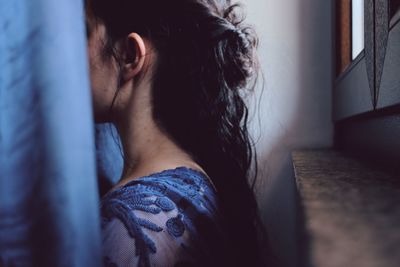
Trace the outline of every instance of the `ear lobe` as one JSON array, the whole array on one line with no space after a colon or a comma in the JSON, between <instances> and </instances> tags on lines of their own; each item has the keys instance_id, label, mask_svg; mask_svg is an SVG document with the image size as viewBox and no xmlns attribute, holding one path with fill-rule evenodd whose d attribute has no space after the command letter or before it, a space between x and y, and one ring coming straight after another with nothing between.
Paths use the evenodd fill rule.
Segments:
<instances>
[{"instance_id":1,"label":"ear lobe","mask_svg":"<svg viewBox=\"0 0 400 267\"><path fill-rule=\"evenodd\" d=\"M123 80L127 81L136 77L142 70L144 65L145 59L146 49L144 41L142 37L136 33L130 33L126 39L126 54L124 62L123 71Z\"/></svg>"}]
</instances>

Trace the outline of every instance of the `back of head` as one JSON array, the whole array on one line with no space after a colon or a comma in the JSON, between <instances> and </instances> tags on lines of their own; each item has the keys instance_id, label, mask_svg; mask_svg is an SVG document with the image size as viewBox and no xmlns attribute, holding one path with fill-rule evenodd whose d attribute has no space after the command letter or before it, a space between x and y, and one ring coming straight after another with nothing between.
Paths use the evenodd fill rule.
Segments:
<instances>
[{"instance_id":1,"label":"back of head","mask_svg":"<svg viewBox=\"0 0 400 267\"><path fill-rule=\"evenodd\" d=\"M231 4L229 0L114 0L92 0L90 4L95 16L105 24L108 38L105 44L105 52L113 56L113 46L133 31L149 39L157 51L158 58L153 77L152 102L153 116L159 127L195 160L208 174L217 188L231 246L229 253L235 266L261 266L257 227L261 227L254 195L248 182L254 152L247 128L248 111L243 97L253 90L258 71L258 64L255 52L257 44L257 38L252 28L244 25L240 6Z\"/></svg>"}]
</instances>

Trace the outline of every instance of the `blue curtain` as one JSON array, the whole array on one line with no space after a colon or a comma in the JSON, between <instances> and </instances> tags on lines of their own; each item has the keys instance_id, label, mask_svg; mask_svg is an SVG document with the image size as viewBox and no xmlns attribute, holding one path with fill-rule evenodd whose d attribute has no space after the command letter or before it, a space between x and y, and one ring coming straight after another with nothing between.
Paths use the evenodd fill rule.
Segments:
<instances>
[{"instance_id":1,"label":"blue curtain","mask_svg":"<svg viewBox=\"0 0 400 267\"><path fill-rule=\"evenodd\" d=\"M63 266L67 267L80 266L84 267L101 266L100 253L99 191L96 173L96 152L104 167L97 167L106 179L114 179L119 175L121 161L110 159L102 145L111 146L109 136L103 133L103 126L94 127L92 115L88 73L84 21L83 0L0 0L0 266ZM100 139L95 143L95 128Z\"/></svg>"},{"instance_id":2,"label":"blue curtain","mask_svg":"<svg viewBox=\"0 0 400 267\"><path fill-rule=\"evenodd\" d=\"M99 185L99 190L100 196L104 194L118 181L121 176L123 165L123 154L121 141L117 131L113 124L107 123L102 124L97 124L96 127L96 136L95 134L96 147L97 169Z\"/></svg>"}]
</instances>

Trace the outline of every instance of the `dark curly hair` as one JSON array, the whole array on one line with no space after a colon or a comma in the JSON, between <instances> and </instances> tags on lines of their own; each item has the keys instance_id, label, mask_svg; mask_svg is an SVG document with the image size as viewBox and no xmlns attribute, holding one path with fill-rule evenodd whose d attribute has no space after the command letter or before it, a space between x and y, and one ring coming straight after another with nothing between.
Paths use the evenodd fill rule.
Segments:
<instances>
[{"instance_id":1,"label":"dark curly hair","mask_svg":"<svg viewBox=\"0 0 400 267\"><path fill-rule=\"evenodd\" d=\"M249 182L255 152L247 130L248 110L243 97L254 88L259 69L257 58L255 52L258 40L252 28L243 24L243 17L239 6L231 4L229 0L105 0L91 0L91 8L95 17L103 22L106 27L107 37L105 44L106 54L118 57L114 49L117 42L122 40L131 32L136 32L149 39L157 51L158 58L153 77L152 100L153 116L159 127L195 160L206 172L216 186L221 205L221 211L226 221L224 226L228 230L231 247L229 252L232 262L229 266L263 266L258 237L263 229L259 218L256 200Z\"/></svg>"}]
</instances>

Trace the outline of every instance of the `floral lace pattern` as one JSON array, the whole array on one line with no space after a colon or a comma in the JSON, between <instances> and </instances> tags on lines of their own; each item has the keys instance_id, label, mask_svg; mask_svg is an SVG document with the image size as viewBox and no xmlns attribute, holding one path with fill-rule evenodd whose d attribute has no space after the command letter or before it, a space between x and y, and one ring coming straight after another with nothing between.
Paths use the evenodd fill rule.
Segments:
<instances>
[{"instance_id":1,"label":"floral lace pattern","mask_svg":"<svg viewBox=\"0 0 400 267\"><path fill-rule=\"evenodd\" d=\"M210 266L217 262L214 248L222 245L217 243L221 238L218 220L218 211L215 191L205 175L197 171L183 167L179 167L134 180L106 194L101 201L103 252L104 266L109 267L138 266L206 266Z\"/></svg>"}]
</instances>

